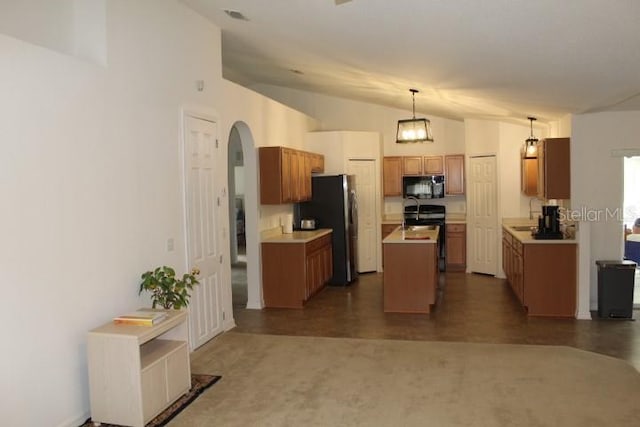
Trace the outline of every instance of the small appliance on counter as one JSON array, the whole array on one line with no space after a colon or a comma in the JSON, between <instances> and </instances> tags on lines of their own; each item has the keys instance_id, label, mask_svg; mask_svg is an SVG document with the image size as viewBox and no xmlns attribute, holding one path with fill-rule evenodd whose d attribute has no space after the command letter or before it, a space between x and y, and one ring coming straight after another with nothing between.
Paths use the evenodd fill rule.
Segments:
<instances>
[{"instance_id":1,"label":"small appliance on counter","mask_svg":"<svg viewBox=\"0 0 640 427\"><path fill-rule=\"evenodd\" d=\"M317 227L317 223L315 219L309 218L304 218L300 220L300 230L315 230Z\"/></svg>"},{"instance_id":2,"label":"small appliance on counter","mask_svg":"<svg viewBox=\"0 0 640 427\"><path fill-rule=\"evenodd\" d=\"M542 206L542 214L538 220L538 231L533 235L534 239L546 239L550 240L557 239L563 239L563 234L560 229L559 210L559 206L554 206L549 205L545 206Z\"/></svg>"}]
</instances>

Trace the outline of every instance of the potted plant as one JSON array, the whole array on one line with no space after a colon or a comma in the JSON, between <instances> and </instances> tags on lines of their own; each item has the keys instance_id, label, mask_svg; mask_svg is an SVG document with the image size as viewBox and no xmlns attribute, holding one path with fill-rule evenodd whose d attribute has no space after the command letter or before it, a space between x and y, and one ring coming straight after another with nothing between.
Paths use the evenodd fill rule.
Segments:
<instances>
[{"instance_id":1,"label":"potted plant","mask_svg":"<svg viewBox=\"0 0 640 427\"><path fill-rule=\"evenodd\" d=\"M199 282L196 277L201 273L197 268L193 268L190 273L185 273L181 278L177 278L173 268L166 266L161 266L152 271L148 271L141 275L142 281L140 284L139 295L144 291L151 291L152 308L159 306L165 309L180 309L189 305L190 292Z\"/></svg>"}]
</instances>

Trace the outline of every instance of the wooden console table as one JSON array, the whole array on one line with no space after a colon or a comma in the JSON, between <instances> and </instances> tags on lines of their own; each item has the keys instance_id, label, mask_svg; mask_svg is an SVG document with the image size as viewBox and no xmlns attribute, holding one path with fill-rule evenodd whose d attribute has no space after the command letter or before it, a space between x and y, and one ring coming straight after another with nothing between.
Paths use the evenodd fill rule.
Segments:
<instances>
[{"instance_id":1,"label":"wooden console table","mask_svg":"<svg viewBox=\"0 0 640 427\"><path fill-rule=\"evenodd\" d=\"M181 396L189 390L191 381L188 340L187 312L170 310L166 319L153 326L140 326L116 324L110 322L89 332L87 349L91 412L91 418L94 423L105 423L141 427L160 413Z\"/></svg>"}]
</instances>

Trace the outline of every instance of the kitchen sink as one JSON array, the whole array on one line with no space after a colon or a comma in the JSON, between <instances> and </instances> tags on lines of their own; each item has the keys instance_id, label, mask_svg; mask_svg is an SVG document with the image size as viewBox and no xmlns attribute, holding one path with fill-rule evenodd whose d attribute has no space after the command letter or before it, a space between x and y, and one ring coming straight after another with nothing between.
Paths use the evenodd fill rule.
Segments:
<instances>
[{"instance_id":1,"label":"kitchen sink","mask_svg":"<svg viewBox=\"0 0 640 427\"><path fill-rule=\"evenodd\" d=\"M532 226L511 226L512 229L516 231L528 231L526 232L532 231Z\"/></svg>"},{"instance_id":2,"label":"kitchen sink","mask_svg":"<svg viewBox=\"0 0 640 427\"><path fill-rule=\"evenodd\" d=\"M437 226L435 225L407 225L403 228L407 231L422 231L435 230Z\"/></svg>"}]
</instances>

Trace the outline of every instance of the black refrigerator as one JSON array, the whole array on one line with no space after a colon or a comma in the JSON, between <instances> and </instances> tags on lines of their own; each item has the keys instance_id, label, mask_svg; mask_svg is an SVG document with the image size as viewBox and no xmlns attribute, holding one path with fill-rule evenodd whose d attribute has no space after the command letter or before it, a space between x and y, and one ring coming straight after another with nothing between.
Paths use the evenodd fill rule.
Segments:
<instances>
[{"instance_id":1,"label":"black refrigerator","mask_svg":"<svg viewBox=\"0 0 640 427\"><path fill-rule=\"evenodd\" d=\"M355 176L342 174L338 175L312 176L312 200L297 204L294 210L296 224L300 224L301 219L311 218L316 220L316 228L328 228L332 230L333 274L330 284L335 285L347 285L357 279L357 202L355 190Z\"/></svg>"}]
</instances>

